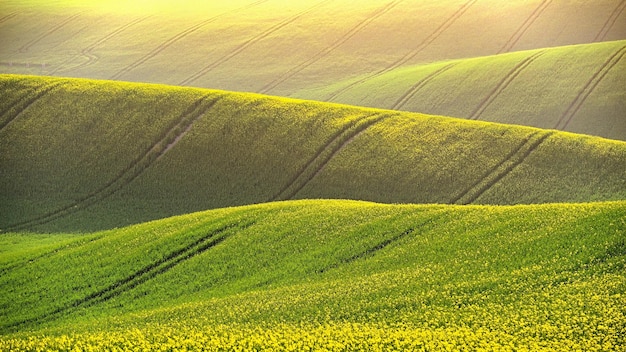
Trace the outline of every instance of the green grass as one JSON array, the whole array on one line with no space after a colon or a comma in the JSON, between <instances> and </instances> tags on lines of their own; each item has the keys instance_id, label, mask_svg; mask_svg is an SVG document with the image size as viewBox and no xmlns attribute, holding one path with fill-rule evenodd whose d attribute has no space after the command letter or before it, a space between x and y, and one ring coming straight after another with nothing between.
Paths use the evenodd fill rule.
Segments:
<instances>
[{"instance_id":1,"label":"green grass","mask_svg":"<svg viewBox=\"0 0 626 352\"><path fill-rule=\"evenodd\" d=\"M495 6L489 1L453 0L434 2L428 0L408 1L366 0L356 7L349 1L234 1L224 4L186 0L174 6L164 1L154 2L147 7L138 2L102 1L58 1L53 3L34 1L5 1L0 7L0 72L149 82L271 94L385 108L394 108L398 99L423 77L446 61L472 58L433 80L399 108L424 113L467 118L526 53L491 57L496 54L533 49L548 51L519 76L481 115L480 119L558 129L622 140L626 134L621 119L624 114L623 62L613 69L591 93L570 123L556 123L585 83L612 53L613 44L574 49L564 46L626 39L620 2L616 0L586 2L508 1ZM340 89L355 81L365 81L344 92Z\"/></svg>"},{"instance_id":2,"label":"green grass","mask_svg":"<svg viewBox=\"0 0 626 352\"><path fill-rule=\"evenodd\" d=\"M4 236L1 244L28 245L32 251L2 259L0 346L55 348L91 344L99 348L118 346L204 346L278 347L296 343L329 347L334 351L352 342L373 348L385 343L388 349L430 344L431 348L480 346L503 349L562 350L572 349L603 350L624 345L624 316L626 203L620 202L507 206L385 205L365 202L312 200L273 203L208 211L77 237L59 235L55 245L45 240L38 244L27 236Z\"/></svg>"},{"instance_id":3,"label":"green grass","mask_svg":"<svg viewBox=\"0 0 626 352\"><path fill-rule=\"evenodd\" d=\"M1 205L0 226L4 231L28 229L39 232L79 232L103 229L207 209L287 199L312 198L339 198L391 203L453 203L504 204L620 200L626 198L626 144L622 142L540 129L415 114L222 91L117 82L4 75L0 81L7 103L2 115L4 126L0 131Z\"/></svg>"},{"instance_id":4,"label":"green grass","mask_svg":"<svg viewBox=\"0 0 626 352\"><path fill-rule=\"evenodd\" d=\"M596 135L621 140L626 139L626 131L623 119L626 109L624 104L626 93L621 84L626 79L625 60L618 61L626 41L617 41L524 51L485 57L439 62L430 64L401 67L375 77L364 75L313 90L304 90L292 96L324 101L346 87L351 87L331 100L348 104L402 110L504 123L510 123ZM531 58L527 65L518 66Z\"/></svg>"}]
</instances>

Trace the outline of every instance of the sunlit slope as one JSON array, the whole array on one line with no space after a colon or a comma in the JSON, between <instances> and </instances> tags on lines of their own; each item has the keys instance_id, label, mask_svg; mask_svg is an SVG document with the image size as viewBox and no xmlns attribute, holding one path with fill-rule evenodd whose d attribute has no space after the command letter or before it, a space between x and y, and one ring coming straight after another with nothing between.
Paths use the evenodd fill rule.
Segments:
<instances>
[{"instance_id":1,"label":"sunlit slope","mask_svg":"<svg viewBox=\"0 0 626 352\"><path fill-rule=\"evenodd\" d=\"M452 59L484 56L514 51L574 44L626 39L626 5L619 0L570 1L532 0L491 1L463 0L430 1L366 0L355 6L353 1L344 0L288 1L271 0L201 1L151 1L149 5L139 1L3 1L0 7L0 72L139 81L288 95L305 88L322 87L364 74L372 77L404 66Z\"/></svg>"},{"instance_id":2,"label":"sunlit slope","mask_svg":"<svg viewBox=\"0 0 626 352\"><path fill-rule=\"evenodd\" d=\"M278 347L280 343L336 349L361 350L384 344L384 349L413 350L422 344L431 348L480 346L542 350L610 350L626 342L620 332L626 322L624 311L626 204L622 202L515 206L384 205L365 202L316 200L283 202L208 211L84 236L5 234L0 239L1 247L16 255L0 257L0 348L19 351L33 345L48 349L65 344L107 346L165 346Z\"/></svg>"},{"instance_id":3,"label":"sunlit slope","mask_svg":"<svg viewBox=\"0 0 626 352\"><path fill-rule=\"evenodd\" d=\"M466 118L470 119L510 123L589 134L620 140L626 140L626 59L626 41L616 41L518 52L478 58L448 61L424 65L402 67L369 79L367 75L351 79L322 88L302 91L292 96L316 100L330 100L343 103ZM339 90L344 92L338 95L333 93Z\"/></svg>"},{"instance_id":4,"label":"sunlit slope","mask_svg":"<svg viewBox=\"0 0 626 352\"><path fill-rule=\"evenodd\" d=\"M6 75L0 79L4 99L0 134L1 230L24 229L53 230L80 230L105 228L212 208L297 198L342 198L390 203L470 203L503 204L611 200L626 199L626 142L531 128L408 113L211 90L140 84Z\"/></svg>"}]
</instances>

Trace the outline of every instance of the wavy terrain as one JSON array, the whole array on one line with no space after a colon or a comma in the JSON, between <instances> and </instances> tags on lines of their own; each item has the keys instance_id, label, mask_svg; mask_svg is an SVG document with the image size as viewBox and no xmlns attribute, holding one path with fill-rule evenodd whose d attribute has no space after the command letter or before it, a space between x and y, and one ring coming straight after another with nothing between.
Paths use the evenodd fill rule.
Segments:
<instances>
[{"instance_id":1,"label":"wavy terrain","mask_svg":"<svg viewBox=\"0 0 626 352\"><path fill-rule=\"evenodd\" d=\"M505 204L618 200L626 198L626 143L554 131L401 112L220 91L130 83L6 75L0 78L3 94L0 165L3 171L0 183L4 197L0 221L2 230L79 231L108 228L207 209L300 198L339 198L391 203Z\"/></svg>"}]
</instances>

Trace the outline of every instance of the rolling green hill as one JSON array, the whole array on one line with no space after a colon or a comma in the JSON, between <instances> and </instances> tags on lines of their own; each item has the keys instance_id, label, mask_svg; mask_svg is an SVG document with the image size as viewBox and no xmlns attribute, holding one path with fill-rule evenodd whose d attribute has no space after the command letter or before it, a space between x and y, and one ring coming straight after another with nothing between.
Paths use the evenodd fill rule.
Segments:
<instances>
[{"instance_id":1,"label":"rolling green hill","mask_svg":"<svg viewBox=\"0 0 626 352\"><path fill-rule=\"evenodd\" d=\"M0 255L0 350L95 348L148 349L220 348L301 350L307 347L334 350L440 350L444 349L561 350L614 350L624 345L626 266L626 202L500 206L386 205L362 202L310 200L282 202L215 210L176 217L120 229L84 235L2 234L0 246L13 255Z\"/></svg>"},{"instance_id":2,"label":"rolling green hill","mask_svg":"<svg viewBox=\"0 0 626 352\"><path fill-rule=\"evenodd\" d=\"M6 75L0 77L3 99L0 114L0 191L4 197L0 205L0 228L4 231L24 230L70 232L103 229L202 210L278 200L306 198L337 198L392 203L504 204L617 200L626 199L626 143L581 135L523 127L416 114L221 91L116 82Z\"/></svg>"},{"instance_id":3,"label":"rolling green hill","mask_svg":"<svg viewBox=\"0 0 626 352\"><path fill-rule=\"evenodd\" d=\"M298 92L292 96L323 101L332 101L355 105L410 111L480 120L517 124L596 135L619 140L626 140L626 60L622 60L626 52L626 40L524 51L485 57L447 61L432 64L402 67L377 75L368 74L321 88Z\"/></svg>"}]
</instances>

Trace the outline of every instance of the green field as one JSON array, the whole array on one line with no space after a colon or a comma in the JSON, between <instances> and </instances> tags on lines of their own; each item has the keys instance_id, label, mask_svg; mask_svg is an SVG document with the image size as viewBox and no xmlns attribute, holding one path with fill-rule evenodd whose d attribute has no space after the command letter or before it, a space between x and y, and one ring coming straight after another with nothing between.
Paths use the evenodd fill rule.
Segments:
<instances>
[{"instance_id":1,"label":"green field","mask_svg":"<svg viewBox=\"0 0 626 352\"><path fill-rule=\"evenodd\" d=\"M0 81L5 100L2 109L0 189L4 198L0 213L0 229L68 232L98 230L207 209L300 198L364 200L387 203L412 203L505 204L621 200L626 198L626 142L553 131L408 113L211 90L130 83L6 75Z\"/></svg>"},{"instance_id":2,"label":"green field","mask_svg":"<svg viewBox=\"0 0 626 352\"><path fill-rule=\"evenodd\" d=\"M180 1L173 5L166 1L151 2L149 6L117 1L49 1L4 1L0 6L0 72L147 82L261 93L466 118L480 119L562 130L624 140L626 115L623 53L614 56L626 39L626 5L618 0L575 1L519 0L502 2L469 0L362 1L355 7L348 1L291 1L287 3L273 0L216 2ZM546 50L533 63L522 62L533 53L523 50ZM452 62L458 63L444 72L436 71Z\"/></svg>"},{"instance_id":3,"label":"green field","mask_svg":"<svg viewBox=\"0 0 626 352\"><path fill-rule=\"evenodd\" d=\"M626 351L626 0L368 0L356 2L345 0L126 1L122 0L3 0L0 7L0 351Z\"/></svg>"},{"instance_id":4,"label":"green field","mask_svg":"<svg viewBox=\"0 0 626 352\"><path fill-rule=\"evenodd\" d=\"M410 111L488 121L510 123L596 135L619 140L626 140L626 91L623 86L626 81L626 60L622 59L626 51L626 41L617 41L524 51L485 57L448 61L431 64L402 67L376 75L368 74L324 87L297 92L292 96L323 101L330 100L348 104Z\"/></svg>"},{"instance_id":5,"label":"green field","mask_svg":"<svg viewBox=\"0 0 626 352\"><path fill-rule=\"evenodd\" d=\"M207 211L83 236L56 234L48 235L4 234L0 241L14 255L1 257L0 287L12 287L1 296L0 349L65 349L71 346L105 348L225 348L299 350L304 348L397 350L488 349L513 350L617 350L625 344L623 329L626 323L624 288L626 206L625 202L507 206L386 205L349 201L291 201Z\"/></svg>"}]
</instances>

